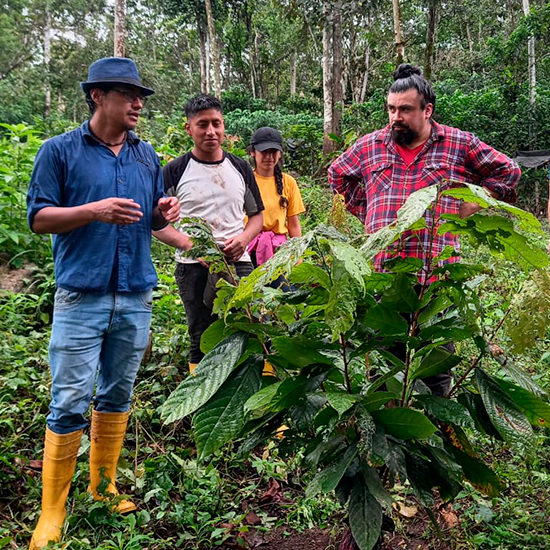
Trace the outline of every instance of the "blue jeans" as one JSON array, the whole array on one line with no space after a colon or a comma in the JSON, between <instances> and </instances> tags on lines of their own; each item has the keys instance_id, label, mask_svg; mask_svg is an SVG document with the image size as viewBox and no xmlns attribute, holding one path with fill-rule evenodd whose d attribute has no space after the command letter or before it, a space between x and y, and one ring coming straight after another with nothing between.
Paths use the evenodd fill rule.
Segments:
<instances>
[{"instance_id":1,"label":"blue jeans","mask_svg":"<svg viewBox=\"0 0 550 550\"><path fill-rule=\"evenodd\" d=\"M54 316L49 350L52 379L50 413L46 419L50 430L59 434L66 434L86 427L88 423L85 417L96 385L94 408L101 412L124 412L129 409L134 383L148 340L152 308L152 290L136 293L113 293L101 295L69 291L58 287L55 296Z\"/></svg>"}]
</instances>

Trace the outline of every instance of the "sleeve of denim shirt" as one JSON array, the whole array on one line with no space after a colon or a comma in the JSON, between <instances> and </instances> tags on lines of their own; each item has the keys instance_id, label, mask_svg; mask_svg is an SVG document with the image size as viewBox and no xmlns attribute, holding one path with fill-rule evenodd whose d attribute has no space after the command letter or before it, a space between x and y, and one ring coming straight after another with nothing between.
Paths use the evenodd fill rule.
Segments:
<instances>
[{"instance_id":1,"label":"sleeve of denim shirt","mask_svg":"<svg viewBox=\"0 0 550 550\"><path fill-rule=\"evenodd\" d=\"M27 218L29 227L32 231L32 222L37 212L46 207L55 207L62 206L63 176L62 162L59 156L59 151L54 140L48 140L43 145L38 152L35 161L27 196Z\"/></svg>"}]
</instances>

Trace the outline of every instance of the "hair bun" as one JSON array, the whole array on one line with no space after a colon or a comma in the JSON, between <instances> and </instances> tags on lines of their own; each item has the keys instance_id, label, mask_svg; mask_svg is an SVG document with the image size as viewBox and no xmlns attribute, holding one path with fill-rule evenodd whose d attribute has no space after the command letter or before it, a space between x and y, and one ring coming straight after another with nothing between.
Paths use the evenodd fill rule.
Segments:
<instances>
[{"instance_id":1,"label":"hair bun","mask_svg":"<svg viewBox=\"0 0 550 550\"><path fill-rule=\"evenodd\" d=\"M400 64L393 74L394 81L401 79L407 78L413 75L417 75L422 76L422 70L418 67L413 66L409 64Z\"/></svg>"}]
</instances>

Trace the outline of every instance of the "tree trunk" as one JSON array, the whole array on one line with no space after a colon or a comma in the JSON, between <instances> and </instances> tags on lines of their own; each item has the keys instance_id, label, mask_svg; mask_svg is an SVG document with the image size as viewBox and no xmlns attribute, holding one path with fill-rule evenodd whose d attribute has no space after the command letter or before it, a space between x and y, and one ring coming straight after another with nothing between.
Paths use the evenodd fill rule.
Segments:
<instances>
[{"instance_id":1,"label":"tree trunk","mask_svg":"<svg viewBox=\"0 0 550 550\"><path fill-rule=\"evenodd\" d=\"M401 30L401 20L399 0L392 0L393 8L394 33L395 37L395 46L396 64L398 65L404 62L405 54L404 45Z\"/></svg>"},{"instance_id":2,"label":"tree trunk","mask_svg":"<svg viewBox=\"0 0 550 550\"><path fill-rule=\"evenodd\" d=\"M529 147L532 151L537 149L537 139L536 116L537 103L536 90L536 71L535 48L535 39L532 35L528 37L528 63L529 85L529 102L530 106L529 113ZM535 211L536 215L540 215L540 188L537 180L535 184ZM530 15L530 4L529 0L523 0L523 10L526 17Z\"/></svg>"},{"instance_id":3,"label":"tree trunk","mask_svg":"<svg viewBox=\"0 0 550 550\"><path fill-rule=\"evenodd\" d=\"M290 58L290 94L295 96L296 92L296 76L297 56L296 51L293 51Z\"/></svg>"},{"instance_id":4,"label":"tree trunk","mask_svg":"<svg viewBox=\"0 0 550 550\"><path fill-rule=\"evenodd\" d=\"M216 33L212 9L212 5L211 0L205 0L205 4L211 51L212 55L213 70L214 88L214 93L216 97L221 98L221 77L220 56Z\"/></svg>"},{"instance_id":5,"label":"tree trunk","mask_svg":"<svg viewBox=\"0 0 550 550\"><path fill-rule=\"evenodd\" d=\"M332 67L331 47L332 29L331 9L330 2L324 1L324 22L322 39L323 43L323 82L324 124L323 154L328 154L332 149L333 143L328 136L332 131L333 102L332 83L333 74Z\"/></svg>"},{"instance_id":6,"label":"tree trunk","mask_svg":"<svg viewBox=\"0 0 550 550\"><path fill-rule=\"evenodd\" d=\"M469 52L472 56L473 52L473 40L470 25L468 20L467 18L465 23L466 27L466 33L468 42Z\"/></svg>"},{"instance_id":7,"label":"tree trunk","mask_svg":"<svg viewBox=\"0 0 550 550\"><path fill-rule=\"evenodd\" d=\"M206 42L207 38L203 27L200 22L197 22L197 28L199 40L199 61L201 89L201 93L208 93L209 91L207 72L207 61Z\"/></svg>"},{"instance_id":8,"label":"tree trunk","mask_svg":"<svg viewBox=\"0 0 550 550\"><path fill-rule=\"evenodd\" d=\"M57 107L57 113L61 115L65 112L66 105L63 96L62 88L58 90Z\"/></svg>"},{"instance_id":9,"label":"tree trunk","mask_svg":"<svg viewBox=\"0 0 550 550\"><path fill-rule=\"evenodd\" d=\"M529 126L530 142L530 146L532 149L536 149L536 133L535 122L536 100L536 72L535 49L535 40L534 36L529 36L528 41L528 63L529 85L529 97L530 111L529 116L530 122ZM526 17L530 14L530 4L529 0L523 0L523 10Z\"/></svg>"},{"instance_id":10,"label":"tree trunk","mask_svg":"<svg viewBox=\"0 0 550 550\"><path fill-rule=\"evenodd\" d=\"M439 18L440 0L429 0L428 13L428 19L426 39L426 44L424 66L424 74L426 78L431 81L434 58L438 22Z\"/></svg>"},{"instance_id":11,"label":"tree trunk","mask_svg":"<svg viewBox=\"0 0 550 550\"><path fill-rule=\"evenodd\" d=\"M50 72L51 50L51 13L48 5L46 8L46 20L44 28L44 55L45 77L45 92L44 115L45 118L49 117L51 112L51 89Z\"/></svg>"},{"instance_id":12,"label":"tree trunk","mask_svg":"<svg viewBox=\"0 0 550 550\"><path fill-rule=\"evenodd\" d=\"M211 48L209 36L207 33L205 44L205 64L206 86L207 92L205 93L209 93L212 91L211 78Z\"/></svg>"},{"instance_id":13,"label":"tree trunk","mask_svg":"<svg viewBox=\"0 0 550 550\"><path fill-rule=\"evenodd\" d=\"M126 31L125 22L125 0L115 0L114 35L114 57L125 57L125 35Z\"/></svg>"},{"instance_id":14,"label":"tree trunk","mask_svg":"<svg viewBox=\"0 0 550 550\"><path fill-rule=\"evenodd\" d=\"M365 101L366 94L368 82L368 78L370 66L370 44L371 43L367 42L365 54L365 70L364 70L362 86L359 102L362 103Z\"/></svg>"},{"instance_id":15,"label":"tree trunk","mask_svg":"<svg viewBox=\"0 0 550 550\"><path fill-rule=\"evenodd\" d=\"M332 118L332 128L331 133L340 135L340 124L342 116L344 92L343 55L342 9L342 0L336 0L334 6L333 29L333 64L332 71L333 75L332 82L333 93L332 108L333 113Z\"/></svg>"}]
</instances>

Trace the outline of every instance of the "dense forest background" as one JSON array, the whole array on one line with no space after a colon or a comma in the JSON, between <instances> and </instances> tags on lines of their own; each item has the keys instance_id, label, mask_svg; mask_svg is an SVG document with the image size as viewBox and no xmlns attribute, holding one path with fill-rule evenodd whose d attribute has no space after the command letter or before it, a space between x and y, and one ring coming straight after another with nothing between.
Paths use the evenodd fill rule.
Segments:
<instances>
[{"instance_id":1,"label":"dense forest background","mask_svg":"<svg viewBox=\"0 0 550 550\"><path fill-rule=\"evenodd\" d=\"M438 0L377 1L306 0L162 0L158 2L127 0L125 7L125 55L136 60L145 82L157 91L144 112L140 131L158 147L168 146L178 153L189 145L182 130L182 108L188 98L199 91L210 91L224 98L228 134L236 136L232 143L243 148L254 129L266 123L281 128L288 143L291 167L302 175L322 174L327 155L350 144L357 136L385 124L384 99L396 62L401 59L422 66L437 92L436 120L471 131L512 156L518 150L550 148L550 32L550 5L539 0L467 0L452 2ZM86 79L88 65L96 59L113 54L115 2L99 0L5 0L0 7L0 122L36 124L44 137L61 132L82 121L88 113L78 83ZM545 170L526 170L520 188L523 204L540 215L546 206Z\"/></svg>"}]
</instances>

